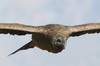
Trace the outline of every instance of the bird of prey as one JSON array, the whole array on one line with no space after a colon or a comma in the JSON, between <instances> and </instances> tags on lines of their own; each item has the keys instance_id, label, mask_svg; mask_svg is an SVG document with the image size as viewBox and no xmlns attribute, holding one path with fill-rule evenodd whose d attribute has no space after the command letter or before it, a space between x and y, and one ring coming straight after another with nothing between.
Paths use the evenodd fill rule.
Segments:
<instances>
[{"instance_id":1,"label":"bird of prey","mask_svg":"<svg viewBox=\"0 0 100 66\"><path fill-rule=\"evenodd\" d=\"M23 46L14 52L9 55L9 56L21 50L25 50L31 48L37 47L43 49L43 50L47 50L49 52L56 53L60 52L64 49L66 45L66 41L67 41L69 37L71 37L83 35L89 33L87 34L95 33L99 33L100 31L100 23L91 23L79 25L72 26L68 26L57 24L51 24L43 26L33 26L25 25L14 23L0 23L0 34L6 34L17 35L21 36L20 35L32 34L32 40L28 43Z\"/></svg>"}]
</instances>

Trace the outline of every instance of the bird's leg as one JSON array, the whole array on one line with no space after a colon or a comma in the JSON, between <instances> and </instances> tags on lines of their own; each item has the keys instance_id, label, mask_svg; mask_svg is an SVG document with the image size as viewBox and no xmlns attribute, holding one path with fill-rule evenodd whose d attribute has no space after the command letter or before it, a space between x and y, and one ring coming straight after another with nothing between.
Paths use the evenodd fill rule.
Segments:
<instances>
[{"instance_id":1,"label":"bird's leg","mask_svg":"<svg viewBox=\"0 0 100 66\"><path fill-rule=\"evenodd\" d=\"M28 43L17 50L7 56L10 56L21 50L25 50L29 48L34 48L34 45L32 45L32 41Z\"/></svg>"}]
</instances>

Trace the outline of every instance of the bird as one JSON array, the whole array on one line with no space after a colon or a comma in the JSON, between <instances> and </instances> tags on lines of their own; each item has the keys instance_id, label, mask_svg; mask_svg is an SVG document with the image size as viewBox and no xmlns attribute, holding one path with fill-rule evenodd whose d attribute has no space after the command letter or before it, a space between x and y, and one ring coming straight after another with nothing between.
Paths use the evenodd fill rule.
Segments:
<instances>
[{"instance_id":1,"label":"bird","mask_svg":"<svg viewBox=\"0 0 100 66\"><path fill-rule=\"evenodd\" d=\"M12 55L21 50L25 50L31 48L37 47L43 50L47 50L49 52L55 53L55 54L60 52L65 49L66 44L67 46L67 41L69 37L81 36L82 35L87 34L100 33L100 23L91 23L83 24L79 25L69 26L58 24L49 24L41 26L34 26L21 24L15 23L0 23L0 34L4 34L17 35L21 36L22 35L30 34L32 35L32 39L31 41L27 43L23 46L10 54L8 56Z\"/></svg>"}]
</instances>

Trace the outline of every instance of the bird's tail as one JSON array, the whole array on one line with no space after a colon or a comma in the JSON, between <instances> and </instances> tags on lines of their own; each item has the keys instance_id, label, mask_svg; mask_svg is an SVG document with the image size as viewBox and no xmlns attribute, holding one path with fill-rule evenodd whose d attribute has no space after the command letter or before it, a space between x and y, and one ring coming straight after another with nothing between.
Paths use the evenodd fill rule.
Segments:
<instances>
[{"instance_id":1,"label":"bird's tail","mask_svg":"<svg viewBox=\"0 0 100 66\"><path fill-rule=\"evenodd\" d=\"M21 50L25 50L29 48L34 48L34 46L30 45L33 43L31 42L28 43L17 50L7 56L10 56Z\"/></svg>"}]
</instances>

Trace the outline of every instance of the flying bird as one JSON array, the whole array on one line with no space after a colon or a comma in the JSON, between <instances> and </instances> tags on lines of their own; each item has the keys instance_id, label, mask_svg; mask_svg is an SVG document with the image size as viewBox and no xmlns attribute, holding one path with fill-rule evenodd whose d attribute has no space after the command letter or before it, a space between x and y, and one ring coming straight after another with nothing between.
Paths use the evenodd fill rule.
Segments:
<instances>
[{"instance_id":1,"label":"flying bird","mask_svg":"<svg viewBox=\"0 0 100 66\"><path fill-rule=\"evenodd\" d=\"M15 23L0 23L0 34L6 34L17 35L21 36L20 35L32 34L32 40L28 43L23 46L14 52L9 55L9 56L21 50L25 50L31 48L37 47L44 50L47 50L48 52L57 53L61 52L64 48L65 49L66 44L67 45L66 41L67 41L69 37L79 36L89 33L87 34L95 33L99 33L100 31L100 23L91 23L79 25L72 26L68 26L57 24L50 24L43 26L34 26L26 25Z\"/></svg>"}]
</instances>

